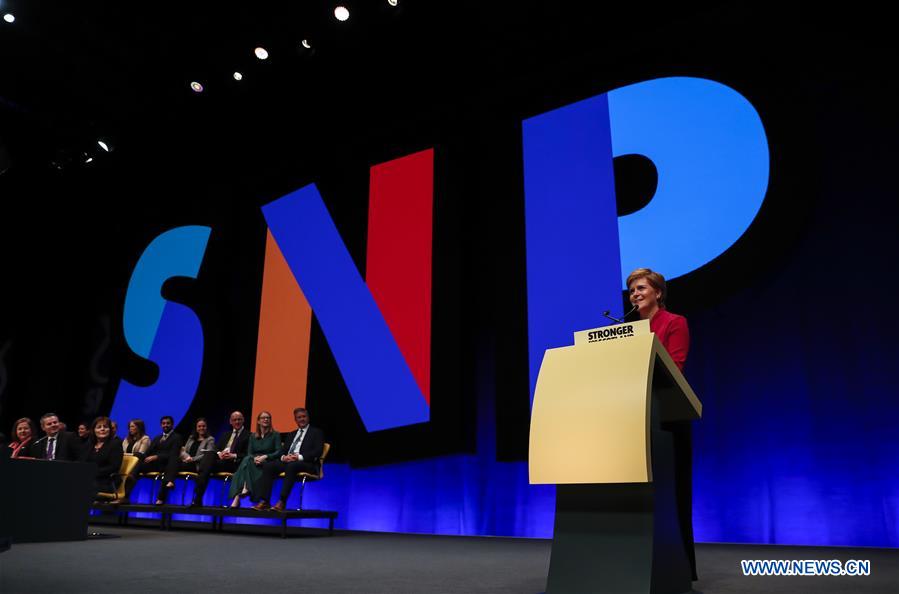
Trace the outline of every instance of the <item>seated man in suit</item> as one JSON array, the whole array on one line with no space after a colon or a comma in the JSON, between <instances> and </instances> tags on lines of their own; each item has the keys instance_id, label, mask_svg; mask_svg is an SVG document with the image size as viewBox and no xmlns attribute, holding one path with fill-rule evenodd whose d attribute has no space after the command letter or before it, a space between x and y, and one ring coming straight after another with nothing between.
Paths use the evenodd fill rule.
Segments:
<instances>
[{"instance_id":1,"label":"seated man in suit","mask_svg":"<svg viewBox=\"0 0 899 594\"><path fill-rule=\"evenodd\" d=\"M200 462L194 495L190 506L200 506L210 477L211 473L227 472L234 473L238 467L243 457L247 454L250 432L244 427L245 418L242 412L234 410L229 419L231 429L222 434L216 444L217 452L207 452Z\"/></svg>"},{"instance_id":2,"label":"seated man in suit","mask_svg":"<svg viewBox=\"0 0 899 594\"><path fill-rule=\"evenodd\" d=\"M162 434L157 436L152 440L144 458L138 469L138 473L155 472L164 472L171 457L179 458L182 445L182 437L174 432L174 419L167 415L161 418L160 422ZM163 481L174 480L174 477L162 477Z\"/></svg>"},{"instance_id":3,"label":"seated man in suit","mask_svg":"<svg viewBox=\"0 0 899 594\"><path fill-rule=\"evenodd\" d=\"M252 508L260 511L269 509L269 499L275 478L283 471L285 475L279 499L272 509L283 512L298 472L319 473L319 460L322 454L324 440L322 431L309 425L309 416L305 408L296 408L293 412L298 429L286 435L279 458L264 464L262 477L259 482L258 492L261 500Z\"/></svg>"},{"instance_id":4,"label":"seated man in suit","mask_svg":"<svg viewBox=\"0 0 899 594\"><path fill-rule=\"evenodd\" d=\"M47 413L40 418L40 426L46 436L32 443L30 456L38 459L77 461L81 455L82 442L73 434L64 430L64 426L56 413Z\"/></svg>"}]
</instances>

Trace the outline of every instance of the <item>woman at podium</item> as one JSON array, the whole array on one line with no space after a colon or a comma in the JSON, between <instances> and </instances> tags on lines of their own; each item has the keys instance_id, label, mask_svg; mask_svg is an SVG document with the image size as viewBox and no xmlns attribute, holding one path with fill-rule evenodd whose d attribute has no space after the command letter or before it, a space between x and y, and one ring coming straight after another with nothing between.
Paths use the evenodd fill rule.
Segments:
<instances>
[{"instance_id":1,"label":"woman at podium","mask_svg":"<svg viewBox=\"0 0 899 594\"><path fill-rule=\"evenodd\" d=\"M682 316L669 312L664 305L667 292L665 279L662 275L648 268L638 268L628 276L627 281L630 302L641 319L649 320L651 330L666 349L678 367L682 372L688 355L690 338L686 319Z\"/></svg>"},{"instance_id":2,"label":"woman at podium","mask_svg":"<svg viewBox=\"0 0 899 594\"><path fill-rule=\"evenodd\" d=\"M651 330L665 348L679 369L683 371L689 350L690 337L686 319L682 316L669 312L665 305L667 290L665 279L662 275L648 268L638 268L628 276L627 281L630 302L641 319L649 320ZM668 423L664 428L671 431L673 438L675 465L675 484L679 521L686 551L691 567L693 581L697 579L692 520L692 463L691 426L689 422Z\"/></svg>"}]
</instances>

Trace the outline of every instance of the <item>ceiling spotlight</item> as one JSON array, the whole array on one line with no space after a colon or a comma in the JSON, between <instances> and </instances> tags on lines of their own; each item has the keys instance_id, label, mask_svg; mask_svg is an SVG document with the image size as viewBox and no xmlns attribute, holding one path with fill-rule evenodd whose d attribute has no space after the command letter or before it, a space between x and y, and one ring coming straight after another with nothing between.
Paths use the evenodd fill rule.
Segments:
<instances>
[{"instance_id":1,"label":"ceiling spotlight","mask_svg":"<svg viewBox=\"0 0 899 594\"><path fill-rule=\"evenodd\" d=\"M102 149L106 152L110 152L110 148L108 144L103 140L98 140L97 143L100 147Z\"/></svg>"},{"instance_id":2,"label":"ceiling spotlight","mask_svg":"<svg viewBox=\"0 0 899 594\"><path fill-rule=\"evenodd\" d=\"M262 47L257 47L254 51L255 56L260 60L266 60L269 56L269 55L266 49Z\"/></svg>"},{"instance_id":3,"label":"ceiling spotlight","mask_svg":"<svg viewBox=\"0 0 899 594\"><path fill-rule=\"evenodd\" d=\"M203 92L204 88L202 84L196 81L194 81L190 83L190 87L194 92L199 93Z\"/></svg>"},{"instance_id":4,"label":"ceiling spotlight","mask_svg":"<svg viewBox=\"0 0 899 594\"><path fill-rule=\"evenodd\" d=\"M334 10L334 15L337 20L343 22L348 20L350 16L350 12L345 6L339 5Z\"/></svg>"},{"instance_id":5,"label":"ceiling spotlight","mask_svg":"<svg viewBox=\"0 0 899 594\"><path fill-rule=\"evenodd\" d=\"M3 15L3 20L8 23L13 23L15 20L15 16L11 13L7 13Z\"/></svg>"},{"instance_id":6,"label":"ceiling spotlight","mask_svg":"<svg viewBox=\"0 0 899 594\"><path fill-rule=\"evenodd\" d=\"M308 49L311 49L312 47L310 43L307 39L303 39L301 42L301 44L304 48Z\"/></svg>"},{"instance_id":7,"label":"ceiling spotlight","mask_svg":"<svg viewBox=\"0 0 899 594\"><path fill-rule=\"evenodd\" d=\"M93 161L93 157L87 157L84 162L87 164L87 163L91 163Z\"/></svg>"},{"instance_id":8,"label":"ceiling spotlight","mask_svg":"<svg viewBox=\"0 0 899 594\"><path fill-rule=\"evenodd\" d=\"M388 4L393 7L396 7L398 4L398 0L388 0Z\"/></svg>"},{"instance_id":9,"label":"ceiling spotlight","mask_svg":"<svg viewBox=\"0 0 899 594\"><path fill-rule=\"evenodd\" d=\"M242 73L238 71L233 72L233 76L234 80L239 81L241 81L243 77Z\"/></svg>"}]
</instances>

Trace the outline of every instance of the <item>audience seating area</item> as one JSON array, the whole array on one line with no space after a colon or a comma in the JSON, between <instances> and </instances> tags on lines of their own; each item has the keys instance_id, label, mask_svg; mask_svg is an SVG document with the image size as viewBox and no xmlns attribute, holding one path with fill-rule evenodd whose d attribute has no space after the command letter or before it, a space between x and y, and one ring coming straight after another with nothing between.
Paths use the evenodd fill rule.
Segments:
<instances>
[{"instance_id":1,"label":"audience seating area","mask_svg":"<svg viewBox=\"0 0 899 594\"><path fill-rule=\"evenodd\" d=\"M227 472L213 473L210 478L222 481L223 487L220 497L221 505L184 506L185 495L192 491L192 483L199 477L197 472L180 472L176 478L184 479L181 491L180 505L154 505L162 475L159 471L143 473L135 477L134 471L140 461L138 457L129 454L124 456L119 472L112 476L116 491L98 493L96 502L91 506L96 512L117 514L119 524L127 525L131 513L159 513L160 529L171 529L173 515L210 517L213 530L223 531L225 517L274 519L281 521L281 537L287 537L287 521L305 519L328 519L328 534L333 535L334 521L338 515L336 511L303 509L303 499L306 483L322 480L324 464L331 445L325 442L318 474L304 472L298 473L297 478L300 485L298 509L258 511L249 507L229 508L226 495L232 474ZM148 501L144 503L129 500L127 496L129 490L133 495L139 491L131 487L140 479L152 481Z\"/></svg>"},{"instance_id":2,"label":"audience seating area","mask_svg":"<svg viewBox=\"0 0 899 594\"><path fill-rule=\"evenodd\" d=\"M128 525L130 515L134 513L150 513L159 514L159 528L165 530L171 530L173 515L183 516L208 517L213 530L222 531L225 525L224 518L251 518L275 520L281 523L281 537L286 539L288 522L292 520L323 519L328 521L328 536L333 535L334 522L338 515L337 511L319 510L286 510L282 512L271 510L261 512L248 507L235 508L216 506L186 507L179 505L158 505L134 503L125 503L114 505L94 503L92 509L103 514L117 514L119 525ZM203 519L196 523L206 523Z\"/></svg>"}]
</instances>

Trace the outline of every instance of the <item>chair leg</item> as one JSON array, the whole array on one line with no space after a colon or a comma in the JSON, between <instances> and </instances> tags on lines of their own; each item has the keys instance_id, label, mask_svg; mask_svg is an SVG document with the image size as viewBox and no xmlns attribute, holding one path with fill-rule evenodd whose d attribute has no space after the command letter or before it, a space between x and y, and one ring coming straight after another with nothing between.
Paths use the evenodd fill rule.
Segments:
<instances>
[{"instance_id":1,"label":"chair leg","mask_svg":"<svg viewBox=\"0 0 899 594\"><path fill-rule=\"evenodd\" d=\"M228 508L230 503L227 499L228 490L229 482L232 477L225 477L223 484L222 499L223 503L222 507Z\"/></svg>"},{"instance_id":2,"label":"chair leg","mask_svg":"<svg viewBox=\"0 0 899 594\"><path fill-rule=\"evenodd\" d=\"M196 482L195 478L189 475L184 477L184 489L181 493L181 505L184 506L184 497L190 489L190 480ZM191 495L191 499L193 499L193 495Z\"/></svg>"},{"instance_id":3,"label":"chair leg","mask_svg":"<svg viewBox=\"0 0 899 594\"><path fill-rule=\"evenodd\" d=\"M301 483L299 499L299 505L296 511L303 511L303 498L305 487L306 481L306 477L304 476Z\"/></svg>"},{"instance_id":4,"label":"chair leg","mask_svg":"<svg viewBox=\"0 0 899 594\"><path fill-rule=\"evenodd\" d=\"M159 494L159 490L157 486L157 482L161 479L162 475L158 474L154 479L151 487L151 491L150 504L154 503Z\"/></svg>"}]
</instances>

